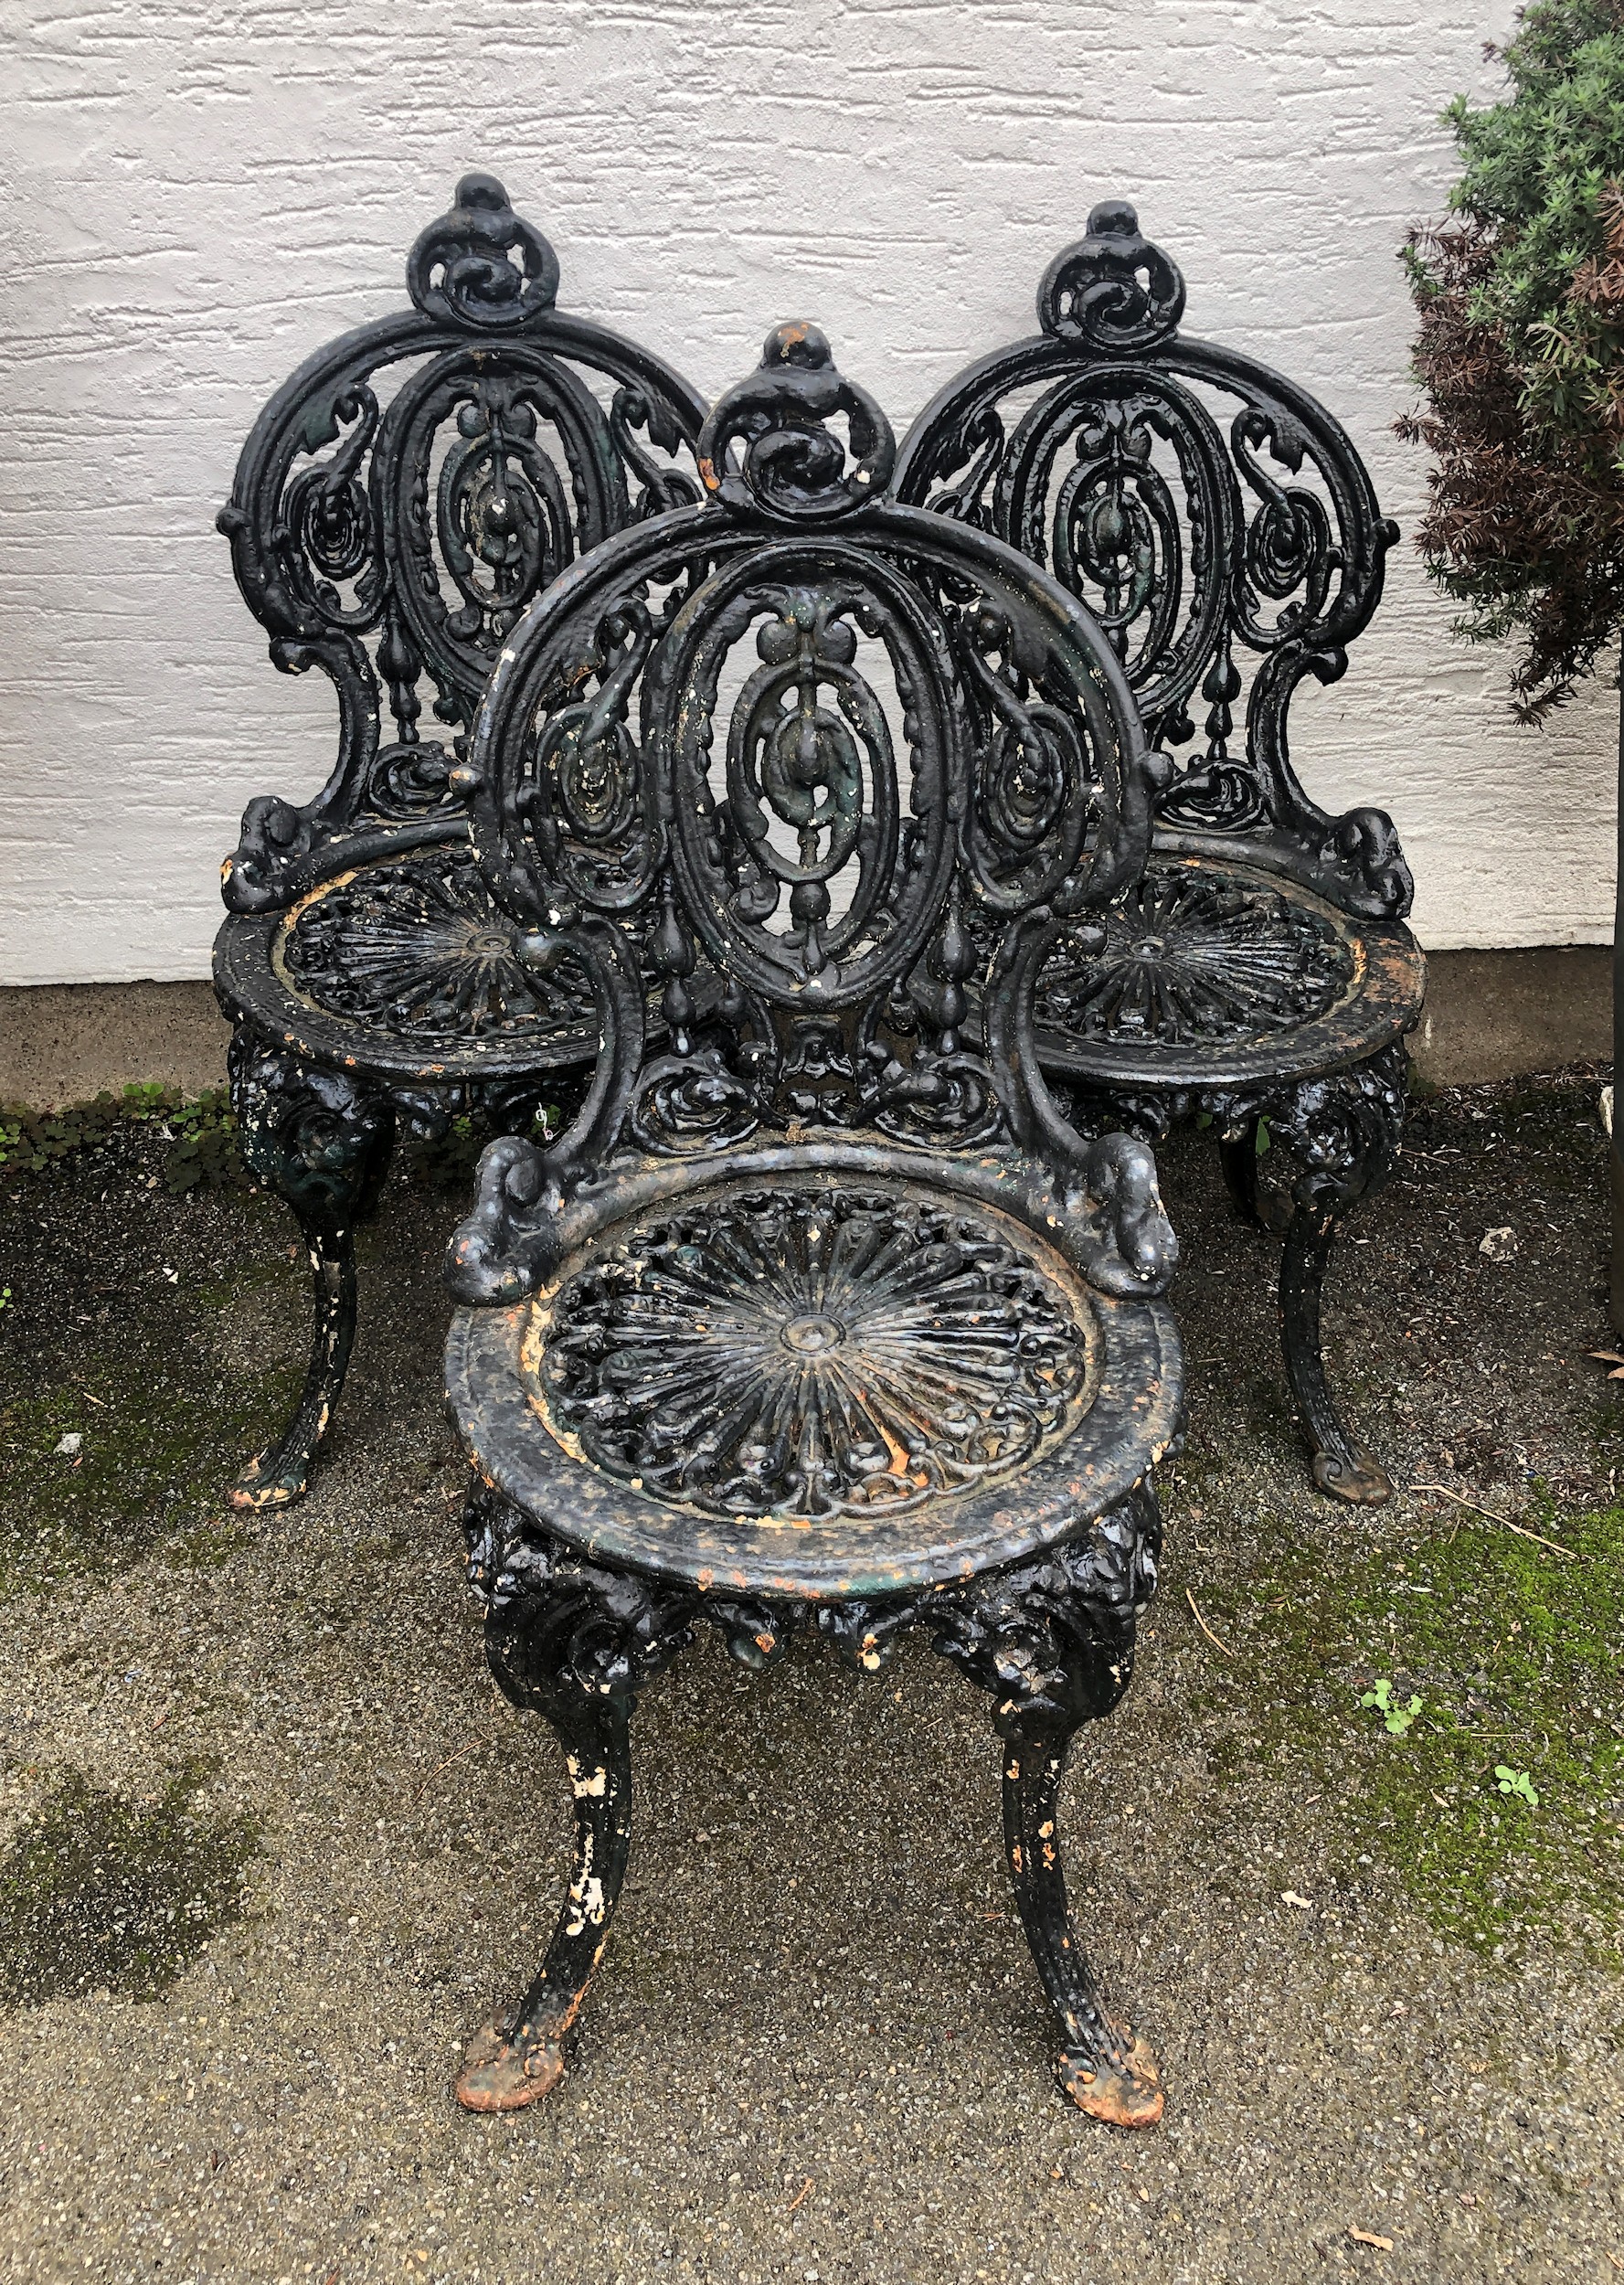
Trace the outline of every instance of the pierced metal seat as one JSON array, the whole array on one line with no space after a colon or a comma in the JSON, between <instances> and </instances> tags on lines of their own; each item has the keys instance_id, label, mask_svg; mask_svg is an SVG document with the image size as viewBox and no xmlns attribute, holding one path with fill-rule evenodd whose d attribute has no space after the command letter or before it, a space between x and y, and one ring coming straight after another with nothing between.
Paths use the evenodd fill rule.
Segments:
<instances>
[{"instance_id":1,"label":"pierced metal seat","mask_svg":"<svg viewBox=\"0 0 1624 2285\"><path fill-rule=\"evenodd\" d=\"M1052 1186L1014 1157L986 1173L946 1160L929 1181L898 1153L827 1144L729 1153L714 1176L687 1164L649 1172L583 1217L564 1271L526 1302L459 1315L447 1369L454 1407L477 1427L480 1472L528 1514L559 1517L571 1538L604 1561L658 1570L706 1589L801 1600L812 1593L871 1599L949 1587L972 1573L1025 1557L1077 1528L1079 1500L1106 1513L1128 1498L1175 1429L1173 1346L1166 1306L1089 1284L1088 1254L1067 1247Z\"/></svg>"},{"instance_id":2,"label":"pierced metal seat","mask_svg":"<svg viewBox=\"0 0 1624 2285\"><path fill-rule=\"evenodd\" d=\"M1305 1075L1389 1047L1413 1024L1421 969L1408 931L1351 917L1312 891L1255 867L1188 856L1152 858L1141 880L1090 930L1064 931L1036 981L1035 1019L1046 1068L1091 1085L1131 1087L1141 1073L1152 1072L1159 1086L1239 1085L1259 1077Z\"/></svg>"},{"instance_id":3,"label":"pierced metal seat","mask_svg":"<svg viewBox=\"0 0 1624 2285\"><path fill-rule=\"evenodd\" d=\"M406 264L411 310L349 333L309 358L270 402L244 445L231 499L219 516L243 596L270 634L273 664L330 675L340 705L339 756L321 792L302 806L275 794L251 801L222 883L228 913L216 944L216 990L232 1024L231 1090L245 1159L297 1215L313 1269L315 1317L305 1387L295 1416L230 1493L239 1506L274 1506L298 1497L343 1386L355 1323L354 1227L376 1204L398 1126L434 1139L465 1113L499 1131L529 1129L544 1105L570 1103L598 1041L590 999L526 972L514 956L515 930L473 859L457 774L483 682L511 629L536 595L577 556L636 521L701 496L691 457L705 406L691 386L647 351L556 308L558 262L492 176L472 174L459 183L453 210L421 234ZM425 680L448 741L420 734ZM572 693L553 694L567 721Z\"/></svg>"},{"instance_id":4,"label":"pierced metal seat","mask_svg":"<svg viewBox=\"0 0 1624 2285\"><path fill-rule=\"evenodd\" d=\"M521 2002L472 2043L456 2090L469 2110L515 2110L547 2093L607 1937L630 1847L630 1716L638 1692L708 1621L748 1664L769 1664L803 1628L867 1672L914 1626L992 1697L1004 1752L1005 1847L1021 1916L1062 2034L1058 2083L1087 2112L1128 2127L1153 2124L1163 2100L1151 2047L1109 2014L1069 1915L1056 1827L1058 1783L1072 1735L1121 1698L1161 1547L1152 1471L1179 1430L1183 1376L1164 1290L1176 1255L1146 1146L1122 1134L1084 1142L1051 1097L1032 1047L1032 985L1052 942L1138 877L1155 776L1121 673L1093 620L1064 590L996 539L890 503L891 430L809 326L770 335L760 371L720 399L699 442L710 504L661 516L584 558L532 611L494 675L472 741L469 797L480 861L536 973L590 990L602 1040L589 1100L557 1142L494 1142L450 1259L449 1398L475 1472L467 1513L471 1578L487 1604L486 1649L504 1690L552 1722L567 1751L577 1822L574 1874L544 1963ZM561 679L600 695L590 742L561 743L547 696ZM591 827L571 791L584 763L617 798L618 830ZM663 1030L654 1037L630 913L644 915Z\"/></svg>"},{"instance_id":5,"label":"pierced metal seat","mask_svg":"<svg viewBox=\"0 0 1624 2285\"><path fill-rule=\"evenodd\" d=\"M1169 757L1148 869L1112 912L1058 936L1035 988L1039 1050L1079 1124L1161 1136L1175 1120L1210 1118L1237 1206L1258 1221L1259 1123L1291 1170L1280 1291L1286 1364L1321 1489L1355 1503L1386 1498L1388 1477L1341 1421L1324 1376L1320 1331L1321 1287L1341 1216L1386 1179L1403 1132L1406 1035L1422 1009L1424 962L1406 926L1413 886L1390 818L1364 807L1334 818L1314 805L1290 764L1287 716L1301 681L1335 682L1380 599L1385 552L1396 537L1348 437L1322 406L1260 363L1180 334L1185 284L1173 260L1141 235L1133 207L1116 200L1094 208L1085 238L1056 257L1038 289L1039 335L983 356L948 384L913 425L897 456L897 495L997 534L1052 572L1100 618L1140 706L1149 739Z\"/></svg>"},{"instance_id":6,"label":"pierced metal seat","mask_svg":"<svg viewBox=\"0 0 1624 2285\"><path fill-rule=\"evenodd\" d=\"M341 1064L357 1055L380 1075L482 1086L506 1080L535 1096L538 1049L549 1063L589 1063L597 1046L593 1003L569 980L541 977L518 957L519 929L492 898L471 845L463 839L377 857L310 889L285 910L232 917L220 931L216 974L234 1004L252 1006L256 1022L283 1047L307 1061Z\"/></svg>"}]
</instances>

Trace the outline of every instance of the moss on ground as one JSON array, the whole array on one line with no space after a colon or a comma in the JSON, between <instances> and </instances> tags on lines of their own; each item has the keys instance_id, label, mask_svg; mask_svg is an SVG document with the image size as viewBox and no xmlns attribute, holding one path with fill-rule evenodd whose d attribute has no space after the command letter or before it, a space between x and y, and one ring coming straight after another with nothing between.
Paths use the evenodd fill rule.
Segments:
<instances>
[{"instance_id":1,"label":"moss on ground","mask_svg":"<svg viewBox=\"0 0 1624 2285\"><path fill-rule=\"evenodd\" d=\"M1530 1930L1573 1938L1610 1957L1624 1929L1624 1507L1566 1514L1543 1503L1513 1521L1571 1551L1565 1556L1459 1509L1406 1544L1347 1556L1301 1545L1271 1519L1259 1518L1257 1568L1242 1584L1203 1589L1203 1614L1235 1655L1203 1697L1220 1731L1209 1752L1214 1772L1232 1784L1290 1766L1311 1775L1333 1825L1333 1852L1350 1871L1361 1855L1385 1860L1431 1925L1449 1938L1512 1951ZM1421 1706L1396 1733L1364 1697L1385 1681L1397 1707Z\"/></svg>"},{"instance_id":2,"label":"moss on ground","mask_svg":"<svg viewBox=\"0 0 1624 2285\"><path fill-rule=\"evenodd\" d=\"M144 1810L69 1769L21 1826L0 1861L0 2001L15 2006L105 1989L144 2000L164 1993L218 1928L243 1917L246 1869L260 1846L257 1821L243 1813L208 1814L195 1801L206 1770L194 1764L170 1776L153 1805Z\"/></svg>"},{"instance_id":3,"label":"moss on ground","mask_svg":"<svg viewBox=\"0 0 1624 2285\"><path fill-rule=\"evenodd\" d=\"M122 1571L155 1551L184 1563L211 1566L241 1543L245 1525L225 1504L225 1493L251 1452L281 1423L296 1392L301 1365L239 1376L228 1374L207 1357L207 1324L178 1325L165 1316L127 1320L122 1339L111 1341L76 1379L0 1405L0 1596ZM231 1288L212 1302L218 1310L237 1298ZM77 1436L78 1450L60 1449Z\"/></svg>"}]
</instances>

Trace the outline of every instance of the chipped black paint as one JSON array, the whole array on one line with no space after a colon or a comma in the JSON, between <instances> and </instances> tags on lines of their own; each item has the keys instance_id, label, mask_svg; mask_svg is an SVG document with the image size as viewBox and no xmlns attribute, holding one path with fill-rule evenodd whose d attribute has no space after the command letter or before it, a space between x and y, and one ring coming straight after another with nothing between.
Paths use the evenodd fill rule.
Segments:
<instances>
[{"instance_id":1,"label":"chipped black paint","mask_svg":"<svg viewBox=\"0 0 1624 2285\"><path fill-rule=\"evenodd\" d=\"M1022 1923L1062 2035L1056 2082L1083 2110L1121 2126L1153 2126L1162 2115L1160 2079L1149 2046L1109 2014L1070 1913L1057 1830L1057 1788L1076 1730L1115 1708L1131 1681L1136 1626L1154 1592L1162 1529L1149 1474L1076 1536L1022 1563L887 1597L802 1601L746 1597L597 1563L476 1476L464 1511L471 1582L486 1610L489 1664L509 1698L547 1717L564 1746L575 1806L575 1852L567 1897L541 1969L516 2008L472 2041L456 2091L471 2110L524 2108L556 2086L564 2069L563 2046L605 1947L629 1857L631 1787L630 1724L638 1694L709 1623L745 1664L772 1664L793 1632L812 1622L837 1654L862 1673L878 1671L912 1628L992 1699L993 1722L1003 1740L1005 1851Z\"/></svg>"},{"instance_id":2,"label":"chipped black paint","mask_svg":"<svg viewBox=\"0 0 1624 2285\"><path fill-rule=\"evenodd\" d=\"M680 376L638 345L557 309L557 259L491 175L466 175L450 213L423 231L407 262L412 310L351 332L309 358L269 402L245 444L219 528L230 539L235 577L281 672L327 674L339 703L339 752L322 792L303 805L266 794L247 805L239 845L222 870L228 917L215 946L216 993L237 1030L233 1100L250 1164L294 1209L312 1255L317 1316L305 1397L279 1444L253 1464L234 1495L240 1504L275 1504L298 1496L341 1386L355 1323L354 1224L374 1199L397 1128L437 1138L464 1111L521 1130L561 1091L554 1075L589 1062L596 1041L591 993L550 988L518 963L512 923L472 861L456 771L484 680L511 627L546 582L578 555L630 524L700 495L693 462L704 402ZM450 742L419 733L425 686ZM607 411L588 384L607 384Z\"/></svg>"},{"instance_id":3,"label":"chipped black paint","mask_svg":"<svg viewBox=\"0 0 1624 2285\"><path fill-rule=\"evenodd\" d=\"M1062 930L1037 980L1038 1051L1083 1123L1159 1135L1175 1117L1211 1116L1238 1197L1249 1200L1258 1120L1296 1161L1281 1291L1286 1362L1321 1488L1354 1502L1386 1497L1388 1479L1340 1422L1325 1380L1319 1331L1321 1288L1338 1216L1383 1180L1403 1129L1397 1040L1418 1020L1425 978L1420 952L1406 926L1413 886L1391 819L1367 807L1334 818L1313 803L1290 761L1290 703L1305 678L1334 683L1381 599L1385 551L1396 537L1350 439L1321 404L1258 362L1179 334L1185 288L1175 262L1141 234L1133 207L1115 200L1094 208L1085 238L1056 257L1038 291L1039 335L978 359L946 387L914 423L897 457L897 494L1001 536L1052 571L1100 616L1155 744L1175 760L1156 795L1155 852L1146 883L1107 918L1105 938ZM1327 1121L1335 1133L1336 1180L1325 1175Z\"/></svg>"},{"instance_id":4,"label":"chipped black paint","mask_svg":"<svg viewBox=\"0 0 1624 2285\"><path fill-rule=\"evenodd\" d=\"M477 1473L469 1506L470 1575L486 1600L489 1657L504 1690L553 1721L568 1753L577 1804L576 1866L544 1968L517 2010L474 2041L457 2090L471 2110L518 2109L549 2089L613 1913L629 1845L629 1715L637 1692L707 1621L748 1664L770 1665L800 1627L871 1671L913 1625L992 1695L1003 1738L1009 1863L1032 1948L1064 2032L1059 2082L1086 2110L1127 2125L1160 2116L1153 2061L1106 2013L1069 1920L1054 1825L1054 1786L1075 1728L1110 1711L1129 1684L1137 1617L1153 1591L1161 1531L1150 1472L1178 1433L1183 1373L1163 1291L1177 1256L1147 1148L1123 1134L1085 1140L1044 1081L1033 1035L1033 983L1050 947L1141 875L1162 762L1145 749L1128 687L1098 624L1062 587L998 540L886 498L892 435L874 400L838 374L816 329L786 325L770 337L759 371L719 400L699 442L700 471L715 504L672 513L602 546L548 590L505 650L475 723L468 776L476 850L537 974L589 984L603 1044L582 1113L553 1145L493 1144L447 1270L461 1309L447 1348L448 1395ZM631 916L640 917L664 1029L653 1042Z\"/></svg>"}]
</instances>

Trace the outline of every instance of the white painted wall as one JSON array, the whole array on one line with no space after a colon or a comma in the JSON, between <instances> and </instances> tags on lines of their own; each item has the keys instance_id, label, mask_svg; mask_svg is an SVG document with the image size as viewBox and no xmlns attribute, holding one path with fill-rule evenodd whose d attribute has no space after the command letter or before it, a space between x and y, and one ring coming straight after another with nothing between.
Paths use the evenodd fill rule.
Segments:
<instances>
[{"instance_id":1,"label":"white painted wall","mask_svg":"<svg viewBox=\"0 0 1624 2285\"><path fill-rule=\"evenodd\" d=\"M201 976L219 911L213 876L248 795L313 791L334 751L326 686L273 674L212 526L244 431L273 384L330 334L401 304L403 252L470 165L490 168L560 250L564 303L647 338L713 392L753 365L769 324L799 314L824 325L843 363L902 421L972 352L1029 330L1035 280L1101 194L1126 193L1190 280L1188 326L1273 359L1329 400L1370 461L1385 507L1413 526L1424 471L1389 430L1406 402L1409 309L1394 252L1408 220L1438 211L1453 164L1436 114L1454 90L1494 86L1481 44L1509 30L1511 0L3 0L10 56L0 84L0 982ZM1457 647L1408 544L1396 551L1385 608L1338 689L1303 697L1298 746L1328 807L1372 799L1395 813L1417 878L1417 927L1432 946L1593 941L1610 932L1614 695L1594 689L1543 733L1517 729L1502 708L1501 663Z\"/></svg>"}]
</instances>

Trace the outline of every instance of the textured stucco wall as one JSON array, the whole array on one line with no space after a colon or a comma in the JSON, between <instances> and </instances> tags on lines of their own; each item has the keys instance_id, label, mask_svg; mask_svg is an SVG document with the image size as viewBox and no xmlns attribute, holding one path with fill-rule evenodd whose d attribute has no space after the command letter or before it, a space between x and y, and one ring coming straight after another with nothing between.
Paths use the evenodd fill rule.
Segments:
<instances>
[{"instance_id":1,"label":"textured stucco wall","mask_svg":"<svg viewBox=\"0 0 1624 2285\"><path fill-rule=\"evenodd\" d=\"M213 873L249 793L313 789L333 753L331 699L320 681L275 675L211 526L244 430L271 387L329 334L399 304L403 250L470 164L491 167L560 250L564 303L642 335L713 391L753 364L769 323L794 313L821 324L900 424L971 352L1029 329L1035 280L1099 195L1126 192L1190 279L1189 327L1267 356L1326 397L1368 456L1386 510L1413 524L1423 471L1388 426L1406 400L1407 304L1393 251L1407 221L1438 209L1451 162L1435 115L1454 89L1493 84L1481 45L1510 27L1503 0L9 0L0 132L6 279L0 298L0 983L202 975L218 911ZM1607 934L1611 898L1612 694L1593 690L1544 734L1516 729L1502 711L1498 663L1458 649L1407 543L1397 551L1384 611L1341 686L1300 701L1296 749L1327 805L1373 799L1395 813L1418 877L1417 928L1434 946L1592 941Z\"/></svg>"}]
</instances>

